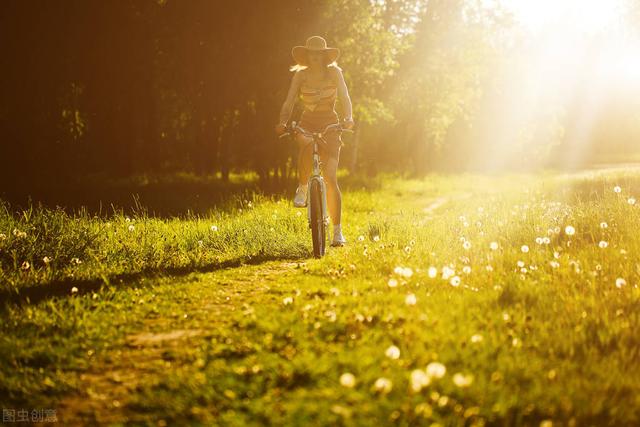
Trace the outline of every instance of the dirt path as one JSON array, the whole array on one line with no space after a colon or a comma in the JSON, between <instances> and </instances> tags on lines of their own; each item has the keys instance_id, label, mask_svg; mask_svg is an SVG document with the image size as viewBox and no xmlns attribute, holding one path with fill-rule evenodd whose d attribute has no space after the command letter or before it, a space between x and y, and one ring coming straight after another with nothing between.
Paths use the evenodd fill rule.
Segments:
<instances>
[{"instance_id":1,"label":"dirt path","mask_svg":"<svg viewBox=\"0 0 640 427\"><path fill-rule=\"evenodd\" d=\"M186 301L181 301L181 308L187 315L178 321L167 312L151 318L140 319L141 325L135 332L124 335L121 342L113 344L106 353L101 355L88 371L79 376L78 393L71 394L63 399L57 410L58 419L66 425L116 424L141 420L140 416L128 409L128 402L143 384L163 375L163 370L178 369L182 363L189 363L188 360L174 359L174 353L185 348L196 348L204 344L216 334L216 330L229 327L230 312L245 309L242 300L260 298L275 298L268 295L277 285L277 280L285 275L294 274L304 264L295 262L269 262L261 265L238 267L232 277L217 272L194 275L192 281L184 285L192 296ZM165 290L166 294L158 293L161 297L170 298L170 290Z\"/></svg>"}]
</instances>

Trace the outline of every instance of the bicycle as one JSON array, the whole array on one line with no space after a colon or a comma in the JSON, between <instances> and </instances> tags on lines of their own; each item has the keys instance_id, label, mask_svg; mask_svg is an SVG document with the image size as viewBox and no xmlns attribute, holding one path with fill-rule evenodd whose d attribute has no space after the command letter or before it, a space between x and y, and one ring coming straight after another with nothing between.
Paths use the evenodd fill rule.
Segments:
<instances>
[{"instance_id":1,"label":"bicycle","mask_svg":"<svg viewBox=\"0 0 640 427\"><path fill-rule=\"evenodd\" d=\"M297 132L312 138L311 144L313 144L313 158L311 175L308 181L307 200L307 208L309 227L311 231L314 257L319 258L325 254L326 246L326 229L329 224L329 216L327 215L326 196L326 186L321 173L319 152L318 150L319 144L328 144L324 138L327 132L331 130L336 130L342 132L352 132L352 130L344 128L338 123L332 124L328 126L321 132L310 132L297 125L295 121L292 125L285 128L285 132L279 136L282 138L292 136Z\"/></svg>"}]
</instances>

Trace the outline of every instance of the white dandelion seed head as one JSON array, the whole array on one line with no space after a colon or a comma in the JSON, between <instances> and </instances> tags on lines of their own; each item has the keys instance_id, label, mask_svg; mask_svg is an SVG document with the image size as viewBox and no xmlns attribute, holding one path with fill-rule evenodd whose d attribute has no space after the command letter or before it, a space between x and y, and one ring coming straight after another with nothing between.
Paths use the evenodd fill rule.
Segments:
<instances>
[{"instance_id":1,"label":"white dandelion seed head","mask_svg":"<svg viewBox=\"0 0 640 427\"><path fill-rule=\"evenodd\" d=\"M469 250L470 249L472 245L470 244L472 243L467 240L465 240L463 244L463 248L466 250Z\"/></svg>"},{"instance_id":2,"label":"white dandelion seed head","mask_svg":"<svg viewBox=\"0 0 640 427\"><path fill-rule=\"evenodd\" d=\"M614 185L613 191L616 193L621 193L622 190L621 187L616 185L615 187Z\"/></svg>"},{"instance_id":3,"label":"white dandelion seed head","mask_svg":"<svg viewBox=\"0 0 640 427\"><path fill-rule=\"evenodd\" d=\"M608 247L608 242L604 241L600 241L598 245L599 245L599 247L603 249Z\"/></svg>"},{"instance_id":4,"label":"white dandelion seed head","mask_svg":"<svg viewBox=\"0 0 640 427\"><path fill-rule=\"evenodd\" d=\"M381 393L385 394L390 392L392 389L393 385L391 380L382 376L375 381L374 386L374 390Z\"/></svg>"},{"instance_id":5,"label":"white dandelion seed head","mask_svg":"<svg viewBox=\"0 0 640 427\"><path fill-rule=\"evenodd\" d=\"M344 387L348 388L352 388L355 386L356 380L354 375L350 373L343 373L340 377L340 384Z\"/></svg>"},{"instance_id":6,"label":"white dandelion seed head","mask_svg":"<svg viewBox=\"0 0 640 427\"><path fill-rule=\"evenodd\" d=\"M446 368L444 364L437 362L432 362L427 365L425 372L427 376L433 379L439 379L443 377L446 373Z\"/></svg>"},{"instance_id":7,"label":"white dandelion seed head","mask_svg":"<svg viewBox=\"0 0 640 427\"><path fill-rule=\"evenodd\" d=\"M78 288L74 286L74 287L71 288L71 293L76 293L78 292Z\"/></svg>"},{"instance_id":8,"label":"white dandelion seed head","mask_svg":"<svg viewBox=\"0 0 640 427\"><path fill-rule=\"evenodd\" d=\"M455 270L454 270L448 266L444 266L442 269L442 278L443 280L447 280L451 277L455 275Z\"/></svg>"},{"instance_id":9,"label":"white dandelion seed head","mask_svg":"<svg viewBox=\"0 0 640 427\"><path fill-rule=\"evenodd\" d=\"M601 222L600 224L600 228L604 229L608 228L608 226L607 222Z\"/></svg>"},{"instance_id":10,"label":"white dandelion seed head","mask_svg":"<svg viewBox=\"0 0 640 427\"><path fill-rule=\"evenodd\" d=\"M283 299L283 304L285 305L289 305L293 303L293 297L289 296Z\"/></svg>"},{"instance_id":11,"label":"white dandelion seed head","mask_svg":"<svg viewBox=\"0 0 640 427\"><path fill-rule=\"evenodd\" d=\"M218 230L218 226L216 225L211 225L210 230L213 232L217 232ZM299 211L298 213L300 213Z\"/></svg>"},{"instance_id":12,"label":"white dandelion seed head","mask_svg":"<svg viewBox=\"0 0 640 427\"><path fill-rule=\"evenodd\" d=\"M623 278L617 278L615 282L615 284L617 288L621 288L627 284L626 280Z\"/></svg>"},{"instance_id":13,"label":"white dandelion seed head","mask_svg":"<svg viewBox=\"0 0 640 427\"><path fill-rule=\"evenodd\" d=\"M489 246L491 250L495 250L494 251L498 249L499 247L498 243L494 241L492 242L491 242Z\"/></svg>"},{"instance_id":14,"label":"white dandelion seed head","mask_svg":"<svg viewBox=\"0 0 640 427\"><path fill-rule=\"evenodd\" d=\"M358 241L364 241L364 239L365 239L363 235L361 235L358 237Z\"/></svg>"},{"instance_id":15,"label":"white dandelion seed head","mask_svg":"<svg viewBox=\"0 0 640 427\"><path fill-rule=\"evenodd\" d=\"M135 226L132 224L128 226L128 230L131 232L133 232L135 230Z\"/></svg>"},{"instance_id":16,"label":"white dandelion seed head","mask_svg":"<svg viewBox=\"0 0 640 427\"><path fill-rule=\"evenodd\" d=\"M565 227L565 235L566 233L569 237L570 236L574 235L576 230L575 229L573 226L569 225Z\"/></svg>"},{"instance_id":17,"label":"white dandelion seed head","mask_svg":"<svg viewBox=\"0 0 640 427\"><path fill-rule=\"evenodd\" d=\"M453 377L453 381L455 385L461 388L464 388L470 386L473 381L473 375L469 374L456 373Z\"/></svg>"},{"instance_id":18,"label":"white dandelion seed head","mask_svg":"<svg viewBox=\"0 0 640 427\"><path fill-rule=\"evenodd\" d=\"M526 245L522 245L521 248L521 252L526 253L530 252L529 251L529 247Z\"/></svg>"},{"instance_id":19,"label":"white dandelion seed head","mask_svg":"<svg viewBox=\"0 0 640 427\"><path fill-rule=\"evenodd\" d=\"M465 274L469 275L471 272L471 267L469 266L464 266L462 270L464 274Z\"/></svg>"},{"instance_id":20,"label":"white dandelion seed head","mask_svg":"<svg viewBox=\"0 0 640 427\"><path fill-rule=\"evenodd\" d=\"M458 276L453 276L452 278L451 276L450 282L449 280L450 285L454 287L458 287L460 285L461 281L460 277Z\"/></svg>"},{"instance_id":21,"label":"white dandelion seed head","mask_svg":"<svg viewBox=\"0 0 640 427\"><path fill-rule=\"evenodd\" d=\"M377 242L378 241L380 240L380 236L378 235L377 235L373 237L373 240Z\"/></svg>"},{"instance_id":22,"label":"white dandelion seed head","mask_svg":"<svg viewBox=\"0 0 640 427\"><path fill-rule=\"evenodd\" d=\"M431 379L422 369L416 369L411 372L410 377L410 382L412 391L417 392L421 392L422 388L426 387L431 383Z\"/></svg>"},{"instance_id":23,"label":"white dandelion seed head","mask_svg":"<svg viewBox=\"0 0 640 427\"><path fill-rule=\"evenodd\" d=\"M399 359L400 355L400 350L397 346L393 345L392 345L387 348L385 352L385 356L391 359L395 360Z\"/></svg>"},{"instance_id":24,"label":"white dandelion seed head","mask_svg":"<svg viewBox=\"0 0 640 427\"><path fill-rule=\"evenodd\" d=\"M629 205L635 205L636 201L637 200L633 197L629 197L627 201Z\"/></svg>"},{"instance_id":25,"label":"white dandelion seed head","mask_svg":"<svg viewBox=\"0 0 640 427\"><path fill-rule=\"evenodd\" d=\"M393 278L390 278L387 283L389 287L394 288L398 286L398 282L397 279Z\"/></svg>"},{"instance_id":26,"label":"white dandelion seed head","mask_svg":"<svg viewBox=\"0 0 640 427\"><path fill-rule=\"evenodd\" d=\"M470 341L473 343L479 343L483 341L483 336L479 334L475 334L471 337Z\"/></svg>"},{"instance_id":27,"label":"white dandelion seed head","mask_svg":"<svg viewBox=\"0 0 640 427\"><path fill-rule=\"evenodd\" d=\"M428 277L430 278L434 278L437 276L438 270L436 267L432 266L431 265L428 269Z\"/></svg>"},{"instance_id":28,"label":"white dandelion seed head","mask_svg":"<svg viewBox=\"0 0 640 427\"><path fill-rule=\"evenodd\" d=\"M417 301L416 295L412 293L405 296L405 304L409 306L411 306L416 305Z\"/></svg>"}]
</instances>

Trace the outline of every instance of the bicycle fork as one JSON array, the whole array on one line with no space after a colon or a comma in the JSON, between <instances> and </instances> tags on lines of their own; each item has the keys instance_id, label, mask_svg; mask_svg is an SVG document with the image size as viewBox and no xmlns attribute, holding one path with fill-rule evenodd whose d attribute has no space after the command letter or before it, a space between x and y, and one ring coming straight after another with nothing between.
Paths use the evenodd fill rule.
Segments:
<instances>
[{"instance_id":1,"label":"bicycle fork","mask_svg":"<svg viewBox=\"0 0 640 427\"><path fill-rule=\"evenodd\" d=\"M320 187L322 195L321 200L321 213L325 227L328 227L329 223L329 217L327 213L326 190L326 186L320 170L320 161L317 142L314 140L313 147L313 159L312 172L308 182L307 188L311 190L313 181L318 183ZM311 203L307 203L307 212L309 228L312 228L311 211Z\"/></svg>"}]
</instances>

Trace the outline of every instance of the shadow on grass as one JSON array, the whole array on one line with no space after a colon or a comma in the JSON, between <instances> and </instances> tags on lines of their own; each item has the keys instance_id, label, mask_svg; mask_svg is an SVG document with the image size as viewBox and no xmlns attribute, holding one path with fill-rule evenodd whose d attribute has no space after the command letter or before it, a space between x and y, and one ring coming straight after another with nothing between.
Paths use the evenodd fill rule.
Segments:
<instances>
[{"instance_id":1,"label":"shadow on grass","mask_svg":"<svg viewBox=\"0 0 640 427\"><path fill-rule=\"evenodd\" d=\"M56 297L68 297L74 295L80 295L100 290L104 287L129 287L134 286L143 287L150 286L149 282L143 283L141 279L176 278L195 273L207 273L226 269L239 267L243 265L258 265L271 261L295 261L308 258L303 256L276 256L265 254L259 254L254 256L249 256L198 266L173 267L162 269L148 269L137 272L117 274L104 278L82 279L74 279L68 278L49 282L45 284L23 288L18 291L0 290L0 312L8 305L36 304L42 301ZM71 293L74 287L78 289L77 293Z\"/></svg>"},{"instance_id":2,"label":"shadow on grass","mask_svg":"<svg viewBox=\"0 0 640 427\"><path fill-rule=\"evenodd\" d=\"M82 209L93 215L105 217L121 211L125 214L134 214L142 210L152 217L167 218L191 214L206 215L212 210L226 210L233 207L233 201L239 199L251 200L256 193L268 197L292 197L296 186L296 180L292 178L278 178L262 181L251 175L235 175L228 182L214 176L202 176L187 174L155 176L136 176L123 179L95 178L79 179L73 182L45 182L23 186L0 186L0 199L9 203L12 212L19 212L39 204L47 208L61 207L69 213ZM380 188L380 179L356 175L346 174L340 177L340 185L344 190L376 189Z\"/></svg>"}]
</instances>

